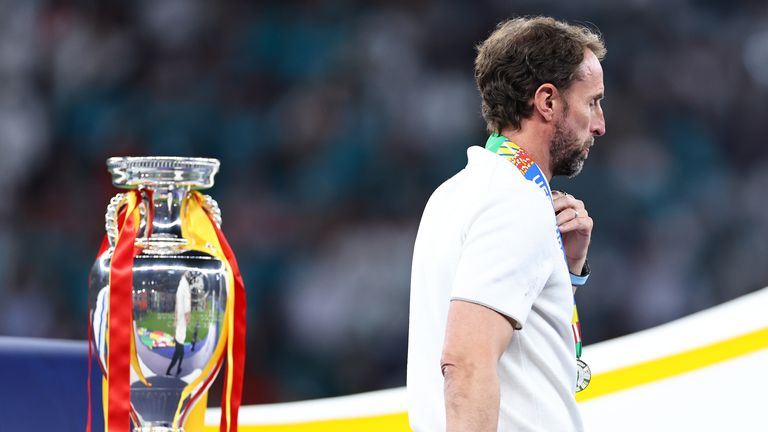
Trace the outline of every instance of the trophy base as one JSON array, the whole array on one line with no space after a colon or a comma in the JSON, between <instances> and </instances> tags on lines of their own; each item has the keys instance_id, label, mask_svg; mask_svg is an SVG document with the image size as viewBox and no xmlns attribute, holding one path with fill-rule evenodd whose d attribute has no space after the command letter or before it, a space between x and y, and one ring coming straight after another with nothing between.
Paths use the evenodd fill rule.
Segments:
<instances>
[{"instance_id":1,"label":"trophy base","mask_svg":"<svg viewBox=\"0 0 768 432\"><path fill-rule=\"evenodd\" d=\"M174 428L166 426L154 425L149 424L139 427L135 427L132 432L184 432L184 429L182 427L174 429Z\"/></svg>"}]
</instances>

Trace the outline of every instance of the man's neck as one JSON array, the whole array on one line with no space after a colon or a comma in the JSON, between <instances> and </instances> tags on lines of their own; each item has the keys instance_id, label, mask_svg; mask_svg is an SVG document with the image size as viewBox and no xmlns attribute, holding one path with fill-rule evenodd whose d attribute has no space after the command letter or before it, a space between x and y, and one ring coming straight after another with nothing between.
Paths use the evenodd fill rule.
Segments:
<instances>
[{"instance_id":1,"label":"man's neck","mask_svg":"<svg viewBox=\"0 0 768 432\"><path fill-rule=\"evenodd\" d=\"M516 129L508 128L501 131L501 135L522 148L526 151L533 161L537 164L544 174L548 181L551 181L552 175L550 164L549 142L551 141L551 137L547 137L535 130L530 128L524 128Z\"/></svg>"}]
</instances>

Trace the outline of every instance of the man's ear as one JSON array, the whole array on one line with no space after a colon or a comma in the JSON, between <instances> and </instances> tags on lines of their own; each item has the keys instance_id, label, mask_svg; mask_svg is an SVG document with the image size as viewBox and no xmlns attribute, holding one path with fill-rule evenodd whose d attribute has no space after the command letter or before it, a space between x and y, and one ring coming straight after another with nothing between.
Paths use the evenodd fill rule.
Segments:
<instances>
[{"instance_id":1,"label":"man's ear","mask_svg":"<svg viewBox=\"0 0 768 432\"><path fill-rule=\"evenodd\" d=\"M557 88L552 83L545 83L538 87L533 98L533 102L534 110L540 114L544 120L548 122L553 121L555 114L555 109L560 96Z\"/></svg>"}]
</instances>

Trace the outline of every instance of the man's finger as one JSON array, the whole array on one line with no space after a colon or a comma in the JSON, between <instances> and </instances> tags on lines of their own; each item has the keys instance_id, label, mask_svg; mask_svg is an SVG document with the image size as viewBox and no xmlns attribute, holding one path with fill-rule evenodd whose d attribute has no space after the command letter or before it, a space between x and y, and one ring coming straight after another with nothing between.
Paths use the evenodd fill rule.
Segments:
<instances>
[{"instance_id":1,"label":"man's finger","mask_svg":"<svg viewBox=\"0 0 768 432\"><path fill-rule=\"evenodd\" d=\"M587 235L591 233L593 226L593 221L591 217L585 216L586 217L573 218L559 225L558 223L561 234L565 234L570 232L577 231Z\"/></svg>"},{"instance_id":2,"label":"man's finger","mask_svg":"<svg viewBox=\"0 0 768 432\"><path fill-rule=\"evenodd\" d=\"M577 217L575 210L571 209L566 209L556 214L556 222L558 226L562 226L563 224L572 220Z\"/></svg>"},{"instance_id":3,"label":"man's finger","mask_svg":"<svg viewBox=\"0 0 768 432\"><path fill-rule=\"evenodd\" d=\"M574 208L569 207L564 209L556 214L556 221L559 226L566 222L577 218L584 217L588 217L589 215L586 209L582 209L578 210Z\"/></svg>"},{"instance_id":4,"label":"man's finger","mask_svg":"<svg viewBox=\"0 0 768 432\"><path fill-rule=\"evenodd\" d=\"M556 214L557 213L566 208L571 207L581 212L585 207L584 202L570 195L563 195L553 199L553 203Z\"/></svg>"}]
</instances>

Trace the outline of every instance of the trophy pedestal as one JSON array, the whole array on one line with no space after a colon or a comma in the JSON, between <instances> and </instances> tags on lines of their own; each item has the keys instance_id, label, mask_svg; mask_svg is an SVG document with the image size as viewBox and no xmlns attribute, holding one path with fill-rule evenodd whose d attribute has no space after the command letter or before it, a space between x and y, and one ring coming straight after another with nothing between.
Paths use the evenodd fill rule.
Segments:
<instances>
[{"instance_id":1,"label":"trophy pedestal","mask_svg":"<svg viewBox=\"0 0 768 432\"><path fill-rule=\"evenodd\" d=\"M150 424L145 424L144 426L138 427L133 429L133 432L184 432L183 428L174 429L170 427L164 426L153 426Z\"/></svg>"}]
</instances>

